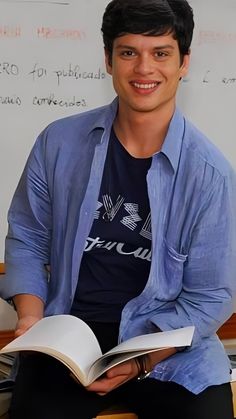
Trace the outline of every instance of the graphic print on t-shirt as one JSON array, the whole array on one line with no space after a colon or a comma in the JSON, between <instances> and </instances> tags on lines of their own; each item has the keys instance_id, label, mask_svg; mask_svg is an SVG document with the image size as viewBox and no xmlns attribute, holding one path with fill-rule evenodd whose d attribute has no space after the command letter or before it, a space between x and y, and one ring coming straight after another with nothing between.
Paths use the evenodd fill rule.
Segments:
<instances>
[{"instance_id":1,"label":"graphic print on t-shirt","mask_svg":"<svg viewBox=\"0 0 236 419\"><path fill-rule=\"evenodd\" d=\"M101 196L103 202L97 201L97 208L95 212L94 219L99 219L102 212L102 217L104 221L108 221L112 222L123 204L124 208L128 215L124 216L120 221L121 223L132 231L137 228L138 224L142 219L139 214L139 205L135 203L126 203L124 197L118 195L117 199L113 202L111 197L107 194ZM151 216L150 211L140 231L140 234L150 240L151 240Z\"/></svg>"},{"instance_id":2,"label":"graphic print on t-shirt","mask_svg":"<svg viewBox=\"0 0 236 419\"><path fill-rule=\"evenodd\" d=\"M138 224L138 222L142 221L142 218L139 216L138 211L139 209L138 204L132 203L125 203L124 206L125 209L129 215L122 218L121 223L131 230L133 231L137 226Z\"/></svg>"},{"instance_id":3,"label":"graphic print on t-shirt","mask_svg":"<svg viewBox=\"0 0 236 419\"><path fill-rule=\"evenodd\" d=\"M139 159L132 157L126 150L112 132L106 158L100 191L94 216L94 221L85 245L84 253L81 264L78 283L73 307L78 315L85 320L108 321L119 321L121 311L126 302L136 296L143 290L149 275L151 259L151 217L146 178L148 170L151 164L151 158Z\"/></svg>"},{"instance_id":4,"label":"graphic print on t-shirt","mask_svg":"<svg viewBox=\"0 0 236 419\"><path fill-rule=\"evenodd\" d=\"M119 195L114 204L111 197L111 196L107 194L103 195L102 194L102 199L105 210L105 212L103 215L103 219L106 221L112 221L116 215L124 201L124 198Z\"/></svg>"}]
</instances>

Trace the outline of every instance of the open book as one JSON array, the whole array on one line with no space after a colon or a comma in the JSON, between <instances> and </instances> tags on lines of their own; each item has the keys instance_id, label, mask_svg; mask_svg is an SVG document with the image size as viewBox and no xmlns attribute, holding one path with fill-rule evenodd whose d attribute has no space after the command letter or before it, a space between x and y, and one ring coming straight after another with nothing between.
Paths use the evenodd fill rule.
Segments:
<instances>
[{"instance_id":1,"label":"open book","mask_svg":"<svg viewBox=\"0 0 236 419\"><path fill-rule=\"evenodd\" d=\"M143 354L166 348L187 346L191 345L192 338L195 326L191 326L170 331L147 334L131 338L121 343L103 355L98 342L93 332L85 322L78 318L71 315L62 314L44 318L34 325L26 332L1 349L0 353L9 353L27 350L28 351L38 351L52 356L66 365L69 369L81 383L82 385L86 386L93 382L110 368L122 362Z\"/></svg>"}]
</instances>

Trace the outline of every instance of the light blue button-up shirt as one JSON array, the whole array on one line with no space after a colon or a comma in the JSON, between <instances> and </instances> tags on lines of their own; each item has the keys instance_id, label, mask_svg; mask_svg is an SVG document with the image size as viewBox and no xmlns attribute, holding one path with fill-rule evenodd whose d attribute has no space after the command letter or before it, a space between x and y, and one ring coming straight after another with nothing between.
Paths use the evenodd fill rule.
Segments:
<instances>
[{"instance_id":1,"label":"light blue button-up shirt","mask_svg":"<svg viewBox=\"0 0 236 419\"><path fill-rule=\"evenodd\" d=\"M155 324L164 331L191 325L196 326L191 348L178 353L156 365L152 373L153 377L162 380L173 380L197 394L209 385L219 384L230 381L230 365L223 347L216 334L217 330L231 314L233 309L232 299L235 287L236 263L236 190L235 174L229 164L213 144L176 110L171 121L161 151L153 156L147 180L152 222L152 260L149 278L143 292L127 304L123 310L120 328L120 340L126 339L132 336L153 331ZM45 301L45 315L69 313L77 284L80 264L86 240L92 224L100 187L111 127L117 111L117 99L111 105L56 121L45 129L35 143L16 191L9 212L9 230L6 242L6 254L7 272L0 284L0 295L7 300L17 294L28 293L36 295ZM51 270L49 278L44 265L50 265Z\"/></svg>"}]
</instances>

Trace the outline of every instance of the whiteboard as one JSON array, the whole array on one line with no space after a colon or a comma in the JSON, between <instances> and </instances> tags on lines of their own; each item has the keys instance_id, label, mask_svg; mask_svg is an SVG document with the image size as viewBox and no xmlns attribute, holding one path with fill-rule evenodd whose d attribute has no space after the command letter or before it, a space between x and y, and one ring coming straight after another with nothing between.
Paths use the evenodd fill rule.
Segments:
<instances>
[{"instance_id":1,"label":"whiteboard","mask_svg":"<svg viewBox=\"0 0 236 419\"><path fill-rule=\"evenodd\" d=\"M110 76L106 75L104 61L102 39L100 29L103 11L109 0L83 0L53 1L39 0L0 0L0 126L1 130L0 147L0 261L3 261L5 236L7 231L7 210L27 157L37 135L51 121L67 115L84 111L110 102L114 96ZM181 83L178 99L178 104L187 117L209 136L236 168L235 114L236 106L236 0L189 0L194 10L196 27L192 47L191 69L188 75Z\"/></svg>"}]
</instances>

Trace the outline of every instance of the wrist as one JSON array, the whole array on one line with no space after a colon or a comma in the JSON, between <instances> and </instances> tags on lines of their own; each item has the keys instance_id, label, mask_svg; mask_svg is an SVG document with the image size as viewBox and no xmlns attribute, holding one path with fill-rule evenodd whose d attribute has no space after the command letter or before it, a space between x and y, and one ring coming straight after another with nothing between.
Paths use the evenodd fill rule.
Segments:
<instances>
[{"instance_id":1,"label":"wrist","mask_svg":"<svg viewBox=\"0 0 236 419\"><path fill-rule=\"evenodd\" d=\"M148 355L149 354L145 354L145 355L140 356L135 359L138 366L139 373L137 378L139 381L144 379L148 377L149 376L151 371L150 362Z\"/></svg>"}]
</instances>

